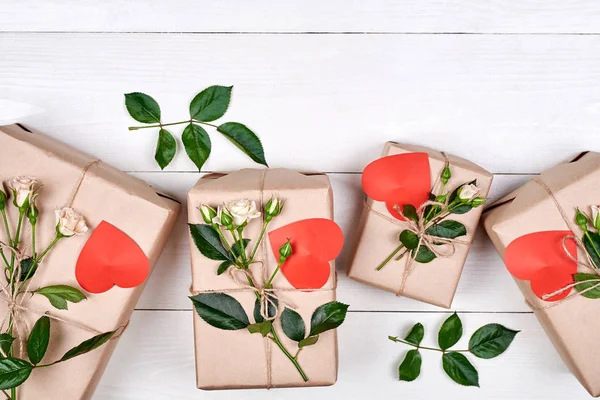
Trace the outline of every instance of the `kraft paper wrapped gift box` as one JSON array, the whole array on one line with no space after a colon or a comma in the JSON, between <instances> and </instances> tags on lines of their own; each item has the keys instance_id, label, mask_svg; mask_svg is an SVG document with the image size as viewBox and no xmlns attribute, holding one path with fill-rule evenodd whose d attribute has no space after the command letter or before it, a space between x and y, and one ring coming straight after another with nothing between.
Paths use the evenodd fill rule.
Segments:
<instances>
[{"instance_id":1,"label":"kraft paper wrapped gift box","mask_svg":"<svg viewBox=\"0 0 600 400\"><path fill-rule=\"evenodd\" d=\"M209 325L194 312L194 327L197 387L203 389L229 389L310 386L322 386L335 384L337 377L337 338L335 330L320 334L317 344L303 349L298 360L310 380L304 382L290 361L269 341L258 334L251 335L247 330L225 331ZM198 207L202 204L216 205L239 199L255 200L259 206L276 194L285 201L283 212L270 222L268 232L306 218L320 218L333 219L333 203L332 192L328 177L322 174L308 175L284 169L272 169L264 170L247 169L227 174L212 174L201 178L188 194L188 216L190 224L204 223ZM240 287L228 274L216 275L220 262L207 259L198 250L190 237L192 276L192 292L221 291L232 296L240 302L248 315L253 315L255 297L252 290L239 292ZM294 305L308 326L312 312L320 305L335 300L336 277L333 260L330 264L331 271L328 281L322 288L310 292L295 290L281 273L274 280L274 288L283 289L279 296ZM268 251L260 250L255 258L258 262L250 266L254 277L270 276L278 264L267 244ZM245 236L254 241L259 235L262 223L250 223L245 229ZM296 345L282 333L280 323L276 320L275 327L280 339L287 348L292 348ZM272 346L271 352L264 346Z\"/></svg>"},{"instance_id":2,"label":"kraft paper wrapped gift box","mask_svg":"<svg viewBox=\"0 0 600 400\"><path fill-rule=\"evenodd\" d=\"M560 164L542 173L539 177L534 179L489 207L484 214L483 219L486 230L499 253L504 259L508 245L524 235L547 231L571 231L581 239L582 233L575 223L576 208L583 210L589 215L589 208L593 205L600 205L600 154L588 151L569 163ZM600 300L586 298L573 289L566 300L556 301L544 301L535 294L529 281L515 278L516 283L564 362L590 394L596 397L600 395L600 349L597 345L600 334ZM560 240L555 243L557 252L569 262ZM577 254L579 262L585 260L583 249L578 249ZM572 266L582 272L582 267L573 262ZM526 259L531 260L529 253Z\"/></svg>"},{"instance_id":3,"label":"kraft paper wrapped gift box","mask_svg":"<svg viewBox=\"0 0 600 400\"><path fill-rule=\"evenodd\" d=\"M464 214L452 214L447 218L463 223L467 230L467 235L459 238L468 244L455 243L455 253L450 257L438 257L427 264L415 263L402 284L408 257L398 261L392 261L381 270L375 270L386 256L399 245L399 234L404 229L402 224L395 224L385 204L367 197L366 204L358 228L357 240L354 251L347 273L350 278L397 294L445 308L450 308L483 207L477 207ZM493 175L470 161L425 147L386 142L382 157L411 153L424 153L428 155L431 184L437 181L445 165L447 157L452 175L448 184L450 192L460 185L476 180L481 190L479 196L486 197L492 182Z\"/></svg>"},{"instance_id":4,"label":"kraft paper wrapped gift box","mask_svg":"<svg viewBox=\"0 0 600 400\"><path fill-rule=\"evenodd\" d=\"M144 182L117 170L55 140L17 125L0 127L0 180L6 181L16 176L33 176L43 185L36 202L40 211L37 227L38 247L46 246L54 237L56 224L54 210L64 207L72 200L72 207L84 216L90 229L87 234L62 240L46 257L31 281L31 288L61 284L79 287L75 277L75 266L82 248L101 221L106 221L120 229L138 244L153 266L158 259L176 219L180 206L175 200L157 193ZM48 368L35 369L28 380L18 389L18 398L24 400L64 400L91 399L118 340L114 338L94 351ZM86 294L88 299L77 303L69 303L68 310L58 310L51 306L46 298L38 295L27 299L23 306L35 310L47 311L53 315L101 332L111 331L126 326L143 288L143 284L134 288L123 289L116 286L101 294ZM95 335L71 324L53 320L51 324L50 346L42 362L58 360L67 350ZM40 315L24 311L19 313L30 328ZM6 315L6 303L0 302L0 315ZM0 227L0 240L6 242L5 230ZM17 215L11 213L11 220L16 221Z\"/></svg>"}]
</instances>

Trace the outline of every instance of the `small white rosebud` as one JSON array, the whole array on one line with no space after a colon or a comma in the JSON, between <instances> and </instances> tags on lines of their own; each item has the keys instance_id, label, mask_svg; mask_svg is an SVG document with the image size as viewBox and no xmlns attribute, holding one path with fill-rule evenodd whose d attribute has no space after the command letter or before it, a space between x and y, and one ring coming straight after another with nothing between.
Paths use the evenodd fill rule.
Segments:
<instances>
[{"instance_id":1,"label":"small white rosebud","mask_svg":"<svg viewBox=\"0 0 600 400\"><path fill-rule=\"evenodd\" d=\"M283 206L283 202L279 197L275 196L273 196L267 203L264 208L266 216L266 220L267 222L281 213Z\"/></svg>"},{"instance_id":2,"label":"small white rosebud","mask_svg":"<svg viewBox=\"0 0 600 400\"><path fill-rule=\"evenodd\" d=\"M225 208L233 219L233 223L234 227L238 227L243 225L250 220L258 218L261 216L261 212L257 210L256 201L251 201L247 199L242 199L240 200L232 201L225 204Z\"/></svg>"},{"instance_id":3,"label":"small white rosebud","mask_svg":"<svg viewBox=\"0 0 600 400\"><path fill-rule=\"evenodd\" d=\"M28 207L31 199L38 187L38 183L36 179L32 177L26 177L20 176L14 178L9 182L9 186L13 194L13 204L18 208L23 210L24 213Z\"/></svg>"},{"instance_id":4,"label":"small white rosebud","mask_svg":"<svg viewBox=\"0 0 600 400\"><path fill-rule=\"evenodd\" d=\"M593 205L592 207L591 205L592 213L592 222L595 228L599 230L600 230L600 207L598 206Z\"/></svg>"},{"instance_id":5,"label":"small white rosebud","mask_svg":"<svg viewBox=\"0 0 600 400\"><path fill-rule=\"evenodd\" d=\"M66 206L65 208L55 211L56 219L57 223L56 228L57 233L65 237L70 237L76 235L80 235L86 233L88 230L84 217L73 209Z\"/></svg>"},{"instance_id":6,"label":"small white rosebud","mask_svg":"<svg viewBox=\"0 0 600 400\"><path fill-rule=\"evenodd\" d=\"M474 207L477 207L483 205L487 200L487 198L477 197L476 197L471 201L471 205Z\"/></svg>"},{"instance_id":7,"label":"small white rosebud","mask_svg":"<svg viewBox=\"0 0 600 400\"><path fill-rule=\"evenodd\" d=\"M213 220L217 215L217 213L215 209L208 205L204 204L202 204L199 208L200 211L203 219L205 223L210 224L214 223Z\"/></svg>"},{"instance_id":8,"label":"small white rosebud","mask_svg":"<svg viewBox=\"0 0 600 400\"><path fill-rule=\"evenodd\" d=\"M466 184L461 187L458 191L458 196L459 200L463 203L468 203L478 195L481 190L480 188L473 184Z\"/></svg>"},{"instance_id":9,"label":"small white rosebud","mask_svg":"<svg viewBox=\"0 0 600 400\"><path fill-rule=\"evenodd\" d=\"M232 227L233 222L233 218L229 211L226 209L225 205L219 205L218 208L216 216L212 218L212 223L229 228Z\"/></svg>"},{"instance_id":10,"label":"small white rosebud","mask_svg":"<svg viewBox=\"0 0 600 400\"><path fill-rule=\"evenodd\" d=\"M4 210L5 209L7 196L5 191L3 190L2 183L0 183L0 210Z\"/></svg>"},{"instance_id":11,"label":"small white rosebud","mask_svg":"<svg viewBox=\"0 0 600 400\"><path fill-rule=\"evenodd\" d=\"M280 255L280 263L282 263L288 258L292 255L292 247L289 239L280 247L279 251Z\"/></svg>"}]
</instances>

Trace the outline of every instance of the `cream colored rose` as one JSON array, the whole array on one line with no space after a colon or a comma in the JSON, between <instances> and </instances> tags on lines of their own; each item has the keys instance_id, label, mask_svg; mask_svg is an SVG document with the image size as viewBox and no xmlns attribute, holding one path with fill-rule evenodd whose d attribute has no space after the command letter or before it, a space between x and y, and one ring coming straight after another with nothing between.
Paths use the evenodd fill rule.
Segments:
<instances>
[{"instance_id":1,"label":"cream colored rose","mask_svg":"<svg viewBox=\"0 0 600 400\"><path fill-rule=\"evenodd\" d=\"M467 202L471 200L477 196L481 190L480 188L473 184L469 184L465 185L459 190L458 195L459 199L464 202Z\"/></svg>"},{"instance_id":2,"label":"cream colored rose","mask_svg":"<svg viewBox=\"0 0 600 400\"><path fill-rule=\"evenodd\" d=\"M14 178L9 182L9 186L14 196L14 202L17 207L23 207L28 204L31 200L37 188L37 181L34 177L29 177L19 176Z\"/></svg>"},{"instance_id":3,"label":"cream colored rose","mask_svg":"<svg viewBox=\"0 0 600 400\"><path fill-rule=\"evenodd\" d=\"M240 226L249 220L261 217L260 211L258 211L255 201L251 201L247 199L243 199L226 203L225 206L230 213L233 218L233 226Z\"/></svg>"},{"instance_id":4,"label":"cream colored rose","mask_svg":"<svg viewBox=\"0 0 600 400\"><path fill-rule=\"evenodd\" d=\"M56 229L59 233L66 237L70 237L76 235L80 235L86 233L88 230L84 217L71 208L67 207L55 211L56 219L57 222Z\"/></svg>"}]
</instances>

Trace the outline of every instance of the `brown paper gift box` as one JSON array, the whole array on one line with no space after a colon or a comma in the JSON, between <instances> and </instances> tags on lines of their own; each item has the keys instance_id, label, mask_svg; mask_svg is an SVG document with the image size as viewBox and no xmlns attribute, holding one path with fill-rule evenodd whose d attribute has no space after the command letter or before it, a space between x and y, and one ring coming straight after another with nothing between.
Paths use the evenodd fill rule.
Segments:
<instances>
[{"instance_id":1,"label":"brown paper gift box","mask_svg":"<svg viewBox=\"0 0 600 400\"><path fill-rule=\"evenodd\" d=\"M585 388L594 396L600 396L600 349L597 344L600 333L600 300L588 299L582 296L575 296L570 299L550 308L543 308L554 303L542 301L532 291L529 282L514 278L527 302L532 306L538 319L564 362ZM526 234L541 231L570 229L562 217L556 205L543 187L532 180L526 184L489 207L484 214L483 219L486 230L499 253L503 258L506 247L515 239ZM576 206L587 211L591 205L600 205L600 154L589 152L572 162L558 165L542 173L538 179L545 183L553 193L568 219L574 225ZM575 231L576 236L580 236L580 232Z\"/></svg>"},{"instance_id":2,"label":"brown paper gift box","mask_svg":"<svg viewBox=\"0 0 600 400\"><path fill-rule=\"evenodd\" d=\"M116 226L134 240L149 258L152 267L157 260L175 222L180 206L176 201L157 193L144 182L102 163L96 163L87 170L71 206L84 216L90 229L87 234L64 239L47 255L32 281L31 289L50 285L63 284L79 287L75 278L75 266L79 253L96 226L103 220ZM93 159L89 156L41 134L31 132L18 125L0 127L0 180L6 181L18 175L35 177L43 184L37 203L41 211L37 226L37 248L44 248L54 237L56 221L53 210L66 206L84 170ZM25 400L91 399L118 340L113 339L103 346L87 354L50 367L34 370L30 378L18 390L18 398ZM77 304L69 303L67 311L54 309L43 296L34 296L24 302L25 307L44 312L78 323L98 331L110 331L126 325L145 285L130 289L115 287L102 294L87 294L88 299ZM42 363L59 359L65 352L95 334L53 319L51 323L50 345ZM40 316L27 312L21 313L28 322L29 329ZM21 243L29 248L30 237L25 234ZM6 313L6 304L0 303L0 312L3 317ZM3 226L0 230L0 240L7 241ZM18 218L13 212L11 222ZM12 205L8 209L15 211Z\"/></svg>"},{"instance_id":3,"label":"brown paper gift box","mask_svg":"<svg viewBox=\"0 0 600 400\"><path fill-rule=\"evenodd\" d=\"M407 277L403 292L399 293L407 260L406 258L396 262L393 260L380 271L376 271L376 267L399 245L398 236L402 230L401 226L393 223L370 211L369 208L392 218L383 202L377 202L367 197L366 204L358 227L354 252L347 273L350 278L397 294L446 308L450 308L470 246L455 243L456 250L452 257L444 258L439 257L426 264L415 263ZM493 175L470 161L451 155L447 155L452 175L448 185L450 191L463 184L476 179L478 185L482 190L480 196L486 197L493 179ZM429 157L432 185L438 179L445 164L445 158L441 152L426 147L386 142L382 156L387 156L415 152L426 152ZM465 214L459 215L454 214L447 218L462 222L467 229L467 236L460 238L470 243L477 227L482 208L477 207Z\"/></svg>"},{"instance_id":4,"label":"brown paper gift box","mask_svg":"<svg viewBox=\"0 0 600 400\"><path fill-rule=\"evenodd\" d=\"M268 232L306 218L322 218L333 219L333 205L332 192L328 177L321 174L307 175L284 169L272 169L264 170L247 169L227 174L212 174L201 178L188 194L188 217L191 224L204 223L198 208L202 203L214 206L230 201L244 198L256 201L259 208L274 194L285 200L284 211L269 224ZM194 312L194 326L197 386L202 389L223 389L264 388L268 386L265 339L257 334L251 334L245 329L234 331L224 331L209 325ZM271 387L322 386L335 384L337 377L337 337L335 331L329 331L320 335L317 345L305 348L300 355L299 362L309 379L305 384L292 364L277 347L271 344ZM334 264L332 260L330 278L322 289L310 292L288 291L293 288L281 273L277 275L273 283L275 288L288 289L278 294L282 299L296 306L296 310L304 319L306 326L310 326L311 315L318 306L335 300L336 278ZM220 262L207 259L197 249L191 240L192 292L215 290L224 292L241 288L227 274L217 275L216 271ZM252 323L255 299L253 291L227 293L240 301ZM255 260L265 262L266 273L270 276L277 264L268 243L268 235L265 235L267 251L258 250ZM250 238L252 245L258 237L262 224L256 219L245 228L245 237ZM296 344L284 335L277 320L275 327L284 346L289 349L296 348ZM258 263L251 266L255 277L262 277L264 273ZM261 194L261 182L264 173L264 189Z\"/></svg>"}]
</instances>

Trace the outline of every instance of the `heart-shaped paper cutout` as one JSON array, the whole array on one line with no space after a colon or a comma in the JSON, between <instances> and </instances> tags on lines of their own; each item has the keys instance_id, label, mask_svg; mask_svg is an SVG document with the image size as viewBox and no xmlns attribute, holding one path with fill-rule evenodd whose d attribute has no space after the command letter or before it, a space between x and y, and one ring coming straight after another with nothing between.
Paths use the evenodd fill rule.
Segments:
<instances>
[{"instance_id":1,"label":"heart-shaped paper cutout","mask_svg":"<svg viewBox=\"0 0 600 400\"><path fill-rule=\"evenodd\" d=\"M372 162L364 169L362 177L362 185L365 192L371 199L385 202L388 210L395 218L402 220L400 214L396 211L395 206L402 207L408 203L417 208L427 200L431 189L430 167L428 154L421 152L408 153L383 157Z\"/></svg>"},{"instance_id":2,"label":"heart-shaped paper cutout","mask_svg":"<svg viewBox=\"0 0 600 400\"><path fill-rule=\"evenodd\" d=\"M565 241L565 237L574 235L571 231L546 231L530 233L513 240L506 249L504 259L507 268L512 275L518 279L529 280L533 291L542 300L544 295L552 293L573 283L573 276L577 271L577 263L567 256L564 246L573 257L577 258L577 246L573 239ZM568 296L570 289L543 300L556 301Z\"/></svg>"},{"instance_id":3,"label":"heart-shaped paper cutout","mask_svg":"<svg viewBox=\"0 0 600 400\"><path fill-rule=\"evenodd\" d=\"M343 246L343 233L337 224L329 219L316 218L298 221L269 232L269 240L275 258L279 261L279 249L289 238L292 248L292 254L281 267L281 271L291 285L298 289L318 289L324 286L328 281L331 271L329 262L338 256Z\"/></svg>"},{"instance_id":4,"label":"heart-shaped paper cutout","mask_svg":"<svg viewBox=\"0 0 600 400\"><path fill-rule=\"evenodd\" d=\"M84 246L77 261L75 273L79 285L85 290L91 293L102 293L107 291L115 285L124 288L131 288L143 284L150 271L150 262L138 244L122 231L106 221L102 221L94 231Z\"/></svg>"}]
</instances>

